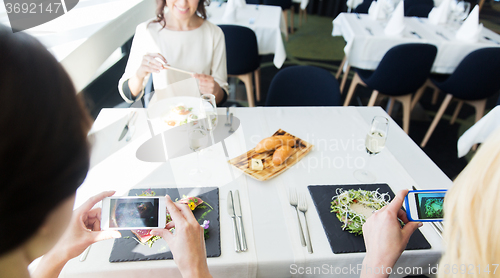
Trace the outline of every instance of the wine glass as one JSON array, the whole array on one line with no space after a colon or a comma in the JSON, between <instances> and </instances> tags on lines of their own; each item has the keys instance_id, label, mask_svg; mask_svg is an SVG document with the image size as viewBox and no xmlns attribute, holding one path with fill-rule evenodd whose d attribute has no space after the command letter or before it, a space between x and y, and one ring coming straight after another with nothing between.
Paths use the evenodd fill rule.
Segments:
<instances>
[{"instance_id":1,"label":"wine glass","mask_svg":"<svg viewBox=\"0 0 500 278\"><path fill-rule=\"evenodd\" d=\"M214 145L215 144L213 134L213 132L218 124L217 109L216 103L215 96L211 94L203 94L201 97L201 111L207 119L207 123L206 128L209 132L210 137L212 145ZM207 151L211 151L211 149L207 149Z\"/></svg>"},{"instance_id":2,"label":"wine glass","mask_svg":"<svg viewBox=\"0 0 500 278\"><path fill-rule=\"evenodd\" d=\"M188 118L187 130L188 134L188 140L189 148L197 154L197 165L196 169L192 170L190 174L195 180L200 181L207 179L210 175L210 173L202 169L200 162L199 152L204 148L208 147L209 143L209 133L206 128L206 125L204 119L198 119L196 115L191 114Z\"/></svg>"},{"instance_id":3,"label":"wine glass","mask_svg":"<svg viewBox=\"0 0 500 278\"><path fill-rule=\"evenodd\" d=\"M370 129L366 137L365 144L366 149L369 156L365 165L364 169L359 169L354 172L354 177L358 180L362 182L373 182L376 180L376 176L372 173L367 170L372 156L378 154L385 147L385 143L387 138L388 130L388 119L384 117L380 116L375 116L372 121Z\"/></svg>"},{"instance_id":4,"label":"wine glass","mask_svg":"<svg viewBox=\"0 0 500 278\"><path fill-rule=\"evenodd\" d=\"M460 22L465 20L470 12L471 4L470 2L462 1L457 1L452 5L451 9L453 20L455 23L460 24Z\"/></svg>"}]
</instances>

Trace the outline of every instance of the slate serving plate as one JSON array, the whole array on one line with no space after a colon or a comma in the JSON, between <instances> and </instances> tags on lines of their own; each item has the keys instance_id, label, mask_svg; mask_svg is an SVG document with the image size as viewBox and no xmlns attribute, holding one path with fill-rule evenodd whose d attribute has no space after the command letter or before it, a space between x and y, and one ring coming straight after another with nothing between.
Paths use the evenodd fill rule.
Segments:
<instances>
[{"instance_id":1,"label":"slate serving plate","mask_svg":"<svg viewBox=\"0 0 500 278\"><path fill-rule=\"evenodd\" d=\"M205 220L210 220L209 237L206 241L206 251L208 257L217 257L221 256L220 241L219 202L219 190L215 187L206 187L204 188L169 188L151 189L158 196L163 196L167 194L174 200L181 199L183 195L190 196L195 196L199 197L213 207L212 211L205 215L204 219L200 220L200 217L208 210L204 209L196 209L193 211L196 219L199 219L200 224ZM158 260L173 259L172 254L166 242L162 239L156 241L151 248L149 246L140 244L134 239L135 236L129 231L121 231L123 238L115 239L108 262L144 261L149 260ZM135 196L140 194L147 189L133 189L129 191L129 196Z\"/></svg>"},{"instance_id":2,"label":"slate serving plate","mask_svg":"<svg viewBox=\"0 0 500 278\"><path fill-rule=\"evenodd\" d=\"M336 190L341 187L345 190L353 189L357 190L359 189L373 191L379 189L379 193L388 193L392 200L395 195L391 189L387 184L361 184L357 185L309 185L308 188L321 221L332 250L334 254L345 253L366 252L363 236L357 236L347 231L342 230L342 224L337 218L335 213L331 213L331 205L332 197L336 195ZM411 237L405 250L424 249L429 249L432 247L418 229Z\"/></svg>"}]
</instances>

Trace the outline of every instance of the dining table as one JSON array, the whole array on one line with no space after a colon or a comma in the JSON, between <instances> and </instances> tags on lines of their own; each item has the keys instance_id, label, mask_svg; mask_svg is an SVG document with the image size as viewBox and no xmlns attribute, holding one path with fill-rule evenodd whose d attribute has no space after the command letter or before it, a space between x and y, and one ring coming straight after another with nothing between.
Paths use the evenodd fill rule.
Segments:
<instances>
[{"instance_id":1,"label":"dining table","mask_svg":"<svg viewBox=\"0 0 500 278\"><path fill-rule=\"evenodd\" d=\"M308 191L308 185L360 185L353 175L355 170L365 168L376 175L376 183L387 184L394 193L414 186L420 189L449 188L453 183L380 107L257 107L253 108L230 108L234 126L229 124L225 109L218 108L218 124L214 131L221 139L199 154L200 163L210 175L202 181L195 180L190 173L196 166L197 154L191 151L181 152L188 136L182 126L171 129L163 127L152 111L142 108L102 109L89 132L89 140L92 145L90 169L84 182L77 190L75 208L97 193L107 190L116 190L116 196L127 195L130 190L154 188L194 188L217 187L219 192L220 256L207 258L210 271L214 277L309 277L318 276L316 270L348 272L347 276L356 277L360 274L355 270L365 256L364 252L333 253L318 213ZM110 262L110 253L113 248L113 239L92 244L83 260L81 255L69 261L59 276L68 278L85 277L182 277L173 260L158 260L123 262ZM259 141L274 134L279 128L313 145L312 150L298 162L271 179L260 181L246 174L227 162L254 148ZM427 222L419 229L430 245L430 249L404 251L395 268L401 269L394 277L433 272L431 268L437 264L443 251L442 238ZM248 251L235 253L232 223L226 204L228 192L239 190L241 198L242 218L246 235ZM385 148L377 155L369 158L365 148L365 139L373 116L385 116L389 122L389 129ZM308 202L307 218L313 253L309 253L300 241L296 213L288 198L290 190L294 190ZM118 140L131 112L137 112L137 119L130 140ZM155 149L150 149L150 157L143 152L144 145L161 135L164 144ZM306 220L301 213L302 224Z\"/></svg>"},{"instance_id":2,"label":"dining table","mask_svg":"<svg viewBox=\"0 0 500 278\"><path fill-rule=\"evenodd\" d=\"M411 17L404 17L404 23L405 27L401 34L397 36L389 36L384 33L384 29L387 24L388 20L373 20L368 14L348 13L340 13L333 21L333 27L332 36L342 36L346 42L344 49L348 64L353 67L368 70L372 70L376 69L386 52L391 48L397 45L405 43L428 43L436 46L438 51L433 65L431 69L431 73L444 74L451 74L465 56L477 49L489 47L500 47L500 35L492 31L485 27L483 27L477 41L464 41L456 39L456 34L460 26L459 22L435 25L430 23L427 18Z\"/></svg>"},{"instance_id":3,"label":"dining table","mask_svg":"<svg viewBox=\"0 0 500 278\"><path fill-rule=\"evenodd\" d=\"M282 15L281 7L276 6L247 4L243 7L237 7L235 13L235 17L230 19L224 18L227 5L225 2L212 1L207 8L207 15L209 21L217 25L227 24L228 25L237 25L249 28L253 30L257 39L259 55L274 54L273 62L277 69L281 68L286 58L286 52L282 36L287 34L285 20Z\"/></svg>"}]
</instances>

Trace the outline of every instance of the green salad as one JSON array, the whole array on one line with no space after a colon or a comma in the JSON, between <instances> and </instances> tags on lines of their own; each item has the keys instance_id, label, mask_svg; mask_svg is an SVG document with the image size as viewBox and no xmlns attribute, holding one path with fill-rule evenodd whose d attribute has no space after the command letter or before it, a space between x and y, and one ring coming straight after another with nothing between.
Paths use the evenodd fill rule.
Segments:
<instances>
[{"instance_id":1,"label":"green salad","mask_svg":"<svg viewBox=\"0 0 500 278\"><path fill-rule=\"evenodd\" d=\"M369 209L375 211L380 209L389 203L390 197L388 193L379 193L378 189L374 191L360 190L362 189L357 190L351 189L347 191L339 187L336 191L337 195L332 198L331 207L331 212L335 212L337 217L343 224L343 230L345 230L356 235L362 235L362 227L366 220L365 216L355 211L351 207L352 204L359 204Z\"/></svg>"}]
</instances>

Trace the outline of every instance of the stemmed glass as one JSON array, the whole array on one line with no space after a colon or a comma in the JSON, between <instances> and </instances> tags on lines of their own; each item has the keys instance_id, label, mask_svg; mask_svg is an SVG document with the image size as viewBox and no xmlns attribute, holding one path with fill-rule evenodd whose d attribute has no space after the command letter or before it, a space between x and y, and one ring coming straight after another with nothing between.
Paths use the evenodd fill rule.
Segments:
<instances>
[{"instance_id":1,"label":"stemmed glass","mask_svg":"<svg viewBox=\"0 0 500 278\"><path fill-rule=\"evenodd\" d=\"M376 180L376 176L372 173L367 170L372 157L382 151L385 146L386 141L388 132L388 119L384 117L379 116L375 116L372 121L370 129L366 137L365 144L366 149L369 156L365 165L364 169L359 169L354 172L354 177L358 180L362 182L373 182Z\"/></svg>"},{"instance_id":2,"label":"stemmed glass","mask_svg":"<svg viewBox=\"0 0 500 278\"><path fill-rule=\"evenodd\" d=\"M201 168L200 162L199 151L209 146L209 133L206 128L205 122L203 119L199 119L194 115L190 115L188 119L187 129L188 135L188 140L189 148L197 154L197 168L191 171L190 174L195 180L199 181L207 179L211 174Z\"/></svg>"},{"instance_id":3,"label":"stemmed glass","mask_svg":"<svg viewBox=\"0 0 500 278\"><path fill-rule=\"evenodd\" d=\"M215 96L211 94L203 94L201 97L201 108L202 114L203 112L206 117L207 121L207 125L206 128L209 132L212 145L214 145L215 144L213 134L218 122L217 111ZM210 149L207 150L211 151Z\"/></svg>"}]
</instances>

